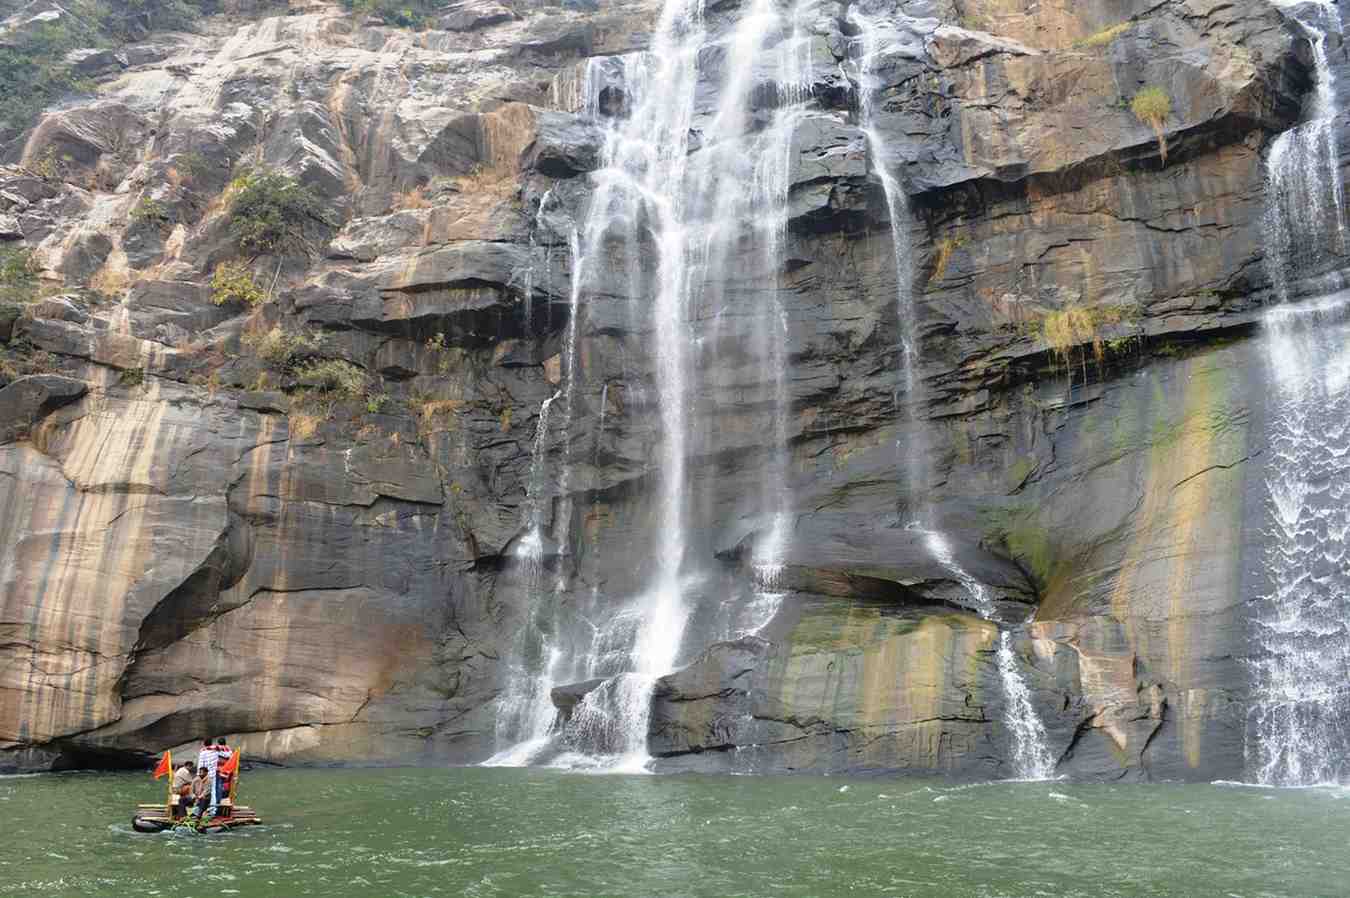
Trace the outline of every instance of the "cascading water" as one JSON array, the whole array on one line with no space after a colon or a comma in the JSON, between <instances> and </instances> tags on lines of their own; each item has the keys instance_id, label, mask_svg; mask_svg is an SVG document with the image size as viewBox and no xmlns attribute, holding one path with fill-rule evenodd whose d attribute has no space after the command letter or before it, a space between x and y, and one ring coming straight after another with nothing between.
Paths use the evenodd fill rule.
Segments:
<instances>
[{"instance_id":1,"label":"cascading water","mask_svg":"<svg viewBox=\"0 0 1350 898\"><path fill-rule=\"evenodd\" d=\"M687 471L697 405L706 394L698 327L720 327L724 317L746 330L735 333L739 370L753 372L771 430L768 458L761 471L758 516L770 523L751 560L760 591L737 618L742 632L754 631L776 608L774 588L788 539L786 325L776 286L787 229L788 173L796 120L809 99L809 46L800 25L815 0L784 10L773 0L754 0L725 36L709 39L698 0L667 0L649 52L589 62L580 95L561 85L556 92L585 113L607 121L604 165L595 175L587 219L574 248L572 331L579 297L602 272L586 263L592 257L627 275L627 294L635 301L635 331L650 335L660 432L653 463L656 483L651 572L647 588L625 606L581 627L561 667L580 679L604 679L578 701L559 739L571 752L552 762L632 771L645 768L653 686L658 678L675 668L694 609L687 588L691 528ZM725 284L741 274L735 248L750 244L773 289L756 289L754 304L739 303ZM695 97L700 79L719 79L718 105L707 119ZM561 405L571 414L575 362L569 354ZM516 677L542 683L543 672L528 665ZM552 720L550 706L514 716ZM504 755L533 762L539 755L511 748ZM542 701L544 689L507 690ZM758 109L773 114L767 124L754 114ZM690 147L696 120L701 142ZM566 469L559 478L566 493Z\"/></svg>"},{"instance_id":2,"label":"cascading water","mask_svg":"<svg viewBox=\"0 0 1350 898\"><path fill-rule=\"evenodd\" d=\"M1274 389L1270 399L1266 477L1269 527L1263 561L1270 588L1258 603L1255 624L1256 656L1253 661L1253 699L1248 720L1246 750L1248 774L1262 784L1295 785L1342 782L1350 777L1350 542L1350 353L1346 347L1346 328L1332 325L1346 319L1350 296L1343 294L1313 306L1277 308L1266 314L1264 343Z\"/></svg>"},{"instance_id":3,"label":"cascading water","mask_svg":"<svg viewBox=\"0 0 1350 898\"><path fill-rule=\"evenodd\" d=\"M1008 631L1000 627L996 663L1005 699L1003 722L1012 737L1013 763L1017 778L1027 780L1049 779L1054 775L1055 763L1047 747L1046 730L1031 702L1030 692L1018 667ZM925 536L930 553L954 575L967 591L981 617L994 622L996 611L993 600L985 586L962 568L956 560L947 541L940 532L929 531Z\"/></svg>"},{"instance_id":4,"label":"cascading water","mask_svg":"<svg viewBox=\"0 0 1350 898\"><path fill-rule=\"evenodd\" d=\"M882 186L891 233L896 279L896 305L900 350L900 380L897 390L896 404L912 404L919 360L916 339L917 326L914 315L909 274L912 268L910 239L904 223L909 214L907 197L895 175L891 172L884 139L875 123L875 108L877 89L863 82L875 76L875 69L886 47L882 27L856 10L850 10L849 19L858 30L859 122L867 143L869 155L873 161L873 170ZM921 459L923 453L911 452L908 457Z\"/></svg>"},{"instance_id":5,"label":"cascading water","mask_svg":"<svg viewBox=\"0 0 1350 898\"><path fill-rule=\"evenodd\" d=\"M531 603L528 619L519 634L514 652L515 665L509 677L506 692L499 701L496 723L497 742L506 747L485 762L489 766L518 766L527 763L545 747L555 716L550 697L562 652L556 644L554 622L543 619L549 609L544 602ZM522 521L525 531L516 548L516 558L522 571L527 594L536 595L544 588L545 515L542 494L545 484L550 411L561 394L556 392L541 403L537 426Z\"/></svg>"},{"instance_id":6,"label":"cascading water","mask_svg":"<svg viewBox=\"0 0 1350 898\"><path fill-rule=\"evenodd\" d=\"M565 659L557 611L556 597L565 587L565 573L560 563L551 587L545 583L545 545L547 465L551 412L561 398L562 404L560 439L565 458L570 440L570 424L575 399L577 322L579 288L573 279L563 353L562 386L541 404L523 512L524 533L515 552L524 576L524 592L533 598L513 656L516 664L499 704L496 725L497 742L506 747L484 763L488 766L518 766L530 763L546 748L557 716L551 700L551 691L558 683ZM559 480L558 543L566 544L569 513L567 476L569 468L564 462ZM574 272L582 267L577 235L573 230L570 243ZM546 192L541 200L537 220L541 220L550 194Z\"/></svg>"},{"instance_id":7,"label":"cascading water","mask_svg":"<svg viewBox=\"0 0 1350 898\"><path fill-rule=\"evenodd\" d=\"M885 34L879 24L853 9L848 16L858 31L859 122L866 139L874 170L883 189L891 233L896 280L896 302L900 357L896 404L911 425L909 445L897 447L907 474L905 482L915 500L905 528L924 532L929 552L957 578L972 599L972 603L983 619L995 621L996 607L986 588L958 564L943 533L933 528L931 509L922 494L927 490L926 462L927 452L919 409L918 369L921 359L911 289L911 248L905 222L908 216L908 201L898 180L890 170L884 139L875 122L876 88L868 84L888 47L886 41L898 36ZM1014 768L1019 779L1045 779L1053 776L1055 764L1047 747L1045 727L1036 712L1011 647L1010 633L1000 627L996 665L1005 700L1004 723L1012 737Z\"/></svg>"},{"instance_id":8,"label":"cascading water","mask_svg":"<svg viewBox=\"0 0 1350 898\"><path fill-rule=\"evenodd\" d=\"M1279 301L1288 301L1291 274L1317 271L1327 258L1346 251L1346 223L1336 127L1337 109L1333 77L1327 54L1327 35L1342 31L1339 10L1333 2L1304 2L1297 5L1305 17L1297 19L1310 38L1314 61L1315 89L1306 122L1282 133L1272 142L1267 159L1267 210L1264 224L1267 246L1266 267Z\"/></svg>"},{"instance_id":9,"label":"cascading water","mask_svg":"<svg viewBox=\"0 0 1350 898\"><path fill-rule=\"evenodd\" d=\"M1350 461L1346 448L1350 433L1350 355L1346 354L1344 321L1350 298L1342 294L1312 305L1278 307L1266 313L1263 341L1272 387L1268 400L1266 461L1267 523L1262 571L1268 586L1255 605L1253 620L1255 651L1251 663L1253 693L1247 719L1245 752L1248 777L1267 785L1302 785L1343 782L1350 776L1350 579L1346 571L1346 542L1350 535ZM1280 3L1290 8L1311 41L1316 87L1304 122L1273 140L1267 159L1266 266L1279 301L1289 301L1292 276L1326 269L1331 258L1345 252L1345 213L1338 152L1335 87L1327 53L1328 35L1341 33L1341 19L1334 2Z\"/></svg>"}]
</instances>

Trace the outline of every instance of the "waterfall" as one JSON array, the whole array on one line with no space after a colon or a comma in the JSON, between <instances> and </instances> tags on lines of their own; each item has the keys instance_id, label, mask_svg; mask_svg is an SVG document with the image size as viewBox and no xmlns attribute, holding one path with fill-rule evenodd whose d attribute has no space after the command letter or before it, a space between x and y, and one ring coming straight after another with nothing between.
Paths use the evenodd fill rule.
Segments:
<instances>
[{"instance_id":1,"label":"waterfall","mask_svg":"<svg viewBox=\"0 0 1350 898\"><path fill-rule=\"evenodd\" d=\"M916 324L911 293L912 249L908 232L903 225L909 214L907 197L889 166L884 140L875 123L876 88L864 81L875 76L875 68L885 48L881 26L855 10L850 10L849 19L859 30L858 86L859 108L859 123L865 137L874 172L882 185L890 229L896 278L896 306L899 335L900 363L900 380L897 391L896 404L912 403L919 359L916 341ZM914 457L922 453L909 453Z\"/></svg>"},{"instance_id":2,"label":"waterfall","mask_svg":"<svg viewBox=\"0 0 1350 898\"><path fill-rule=\"evenodd\" d=\"M1047 747L1046 730L1032 704L1029 691L1018 667L1008 631L1000 628L996 664L1004 697L1003 724L1012 737L1013 761L1016 778L1026 780L1050 779L1054 774L1055 762ZM940 532L930 531L925 534L929 552L954 575L970 596L977 611L985 620L994 621L996 611L993 600L985 586L962 568L956 560L945 537Z\"/></svg>"},{"instance_id":3,"label":"waterfall","mask_svg":"<svg viewBox=\"0 0 1350 898\"><path fill-rule=\"evenodd\" d=\"M1244 734L1247 775L1263 785L1301 785L1341 782L1350 777L1350 579L1345 543L1350 534L1350 463L1345 448L1350 432L1350 358L1345 349L1345 328L1332 326L1344 320L1350 299L1344 293L1312 305L1275 307L1265 315L1262 340L1271 386L1267 399L1266 510L1262 571L1268 587L1253 605L1252 693ZM1311 41L1315 87L1303 122L1272 140L1267 159L1266 267L1279 302L1290 300L1290 282L1297 276L1321 273L1329 259L1346 251L1344 199L1340 177L1335 87L1327 53L1327 36L1341 31L1340 13L1332 2L1278 3L1296 9L1295 19Z\"/></svg>"},{"instance_id":4,"label":"waterfall","mask_svg":"<svg viewBox=\"0 0 1350 898\"><path fill-rule=\"evenodd\" d=\"M513 654L515 662L508 677L506 690L499 702L496 724L497 743L505 747L486 762L487 766L518 766L527 763L543 749L556 716L550 698L562 652L557 644L554 622L545 619L550 609L543 601L531 601L527 622L518 634ZM541 495L544 491L550 410L562 393L556 392L541 403L532 455L530 472L522 515L525 531L516 548L516 558L523 572L526 594L538 598L544 583L545 501Z\"/></svg>"},{"instance_id":5,"label":"waterfall","mask_svg":"<svg viewBox=\"0 0 1350 898\"><path fill-rule=\"evenodd\" d=\"M1267 247L1266 268L1279 301L1288 301L1291 275L1315 273L1328 257L1345 253L1346 226L1336 124L1337 110L1333 78L1326 47L1328 33L1341 31L1340 13L1333 2L1299 4L1303 8L1317 10L1318 22L1297 19L1311 41L1314 63L1315 88L1306 122L1279 135L1272 143L1267 158L1266 212L1264 225Z\"/></svg>"},{"instance_id":6,"label":"waterfall","mask_svg":"<svg viewBox=\"0 0 1350 898\"><path fill-rule=\"evenodd\" d=\"M577 272L582 267L575 230L570 242L574 274L560 370L561 387L541 403L522 515L523 535L517 546L516 559L524 573L524 591L530 602L526 623L518 634L506 690L499 700L495 734L497 743L504 747L485 762L486 766L521 766L532 762L547 746L557 716L551 698L552 689L559 684L566 653L562 643L557 601L566 586L566 573L559 562L552 585L545 585L545 547L547 464L551 410L562 399L560 442L563 448L563 464L559 480L559 504L554 517L560 554L567 541L571 510L567 495L570 470L567 460L576 383L576 355L578 304ZM540 225L549 194L544 193L536 220Z\"/></svg>"},{"instance_id":7,"label":"waterfall","mask_svg":"<svg viewBox=\"0 0 1350 898\"><path fill-rule=\"evenodd\" d=\"M986 587L958 564L944 534L932 525L932 509L923 495L927 489L927 447L919 404L918 370L921 358L911 285L912 277L911 247L905 224L909 214L907 198L888 161L884 139L875 122L877 89L869 83L887 46L880 25L852 9L848 17L858 30L859 121L884 195L890 227L896 278L896 306L899 335L899 373L895 405L910 424L910 444L897 447L916 510L904 527L924 533L929 553L961 583L981 617L997 624L995 604ZM1012 738L1013 764L1018 779L1046 779L1053 776L1055 763L1048 750L1045 727L1036 712L1012 650L1009 633L1000 627L996 666L1005 699L1004 724Z\"/></svg>"},{"instance_id":8,"label":"waterfall","mask_svg":"<svg viewBox=\"0 0 1350 898\"><path fill-rule=\"evenodd\" d=\"M694 560L700 523L691 520L689 459L699 447L702 408L715 402L729 371L745 378L746 414L765 417L766 459L758 470L754 514L765 523L751 562L755 594L735 616L739 632L752 632L777 610L778 582L791 533L788 464L787 322L777 287L787 235L791 156L797 122L810 101L809 38L802 27L816 0L782 6L775 0L753 0L720 35L709 34L700 0L666 0L649 51L588 61L580 89L559 84L558 96L605 126L605 146L584 222L573 242L573 280L560 415L570 420L580 377L573 351L578 308L590 295L622 293L632 303L633 331L648 339L659 437L651 455L652 504L651 545L643 589L613 609L592 589L590 605L596 619L571 622L559 669L598 684L581 695L561 733L552 734L563 753L548 763L635 771L645 769L653 687L679 663L699 603L689 584L701 574ZM509 689L498 717L551 718L552 708L512 712L517 693L537 702L546 697L541 687ZM570 476L565 464L559 476L559 520L566 519ZM510 747L500 756L540 763L541 754ZM699 87L710 82L719 88L712 110L699 98ZM540 657L521 668L542 685ZM551 603L566 586L560 573ZM709 356L727 345L727 361Z\"/></svg>"},{"instance_id":9,"label":"waterfall","mask_svg":"<svg viewBox=\"0 0 1350 898\"><path fill-rule=\"evenodd\" d=\"M1350 567L1346 544L1350 536L1350 360L1343 323L1350 305L1350 296L1342 294L1310 307L1281 307L1266 313L1264 342L1272 383L1266 467L1268 523L1263 559L1270 590L1258 600L1254 626L1257 652L1253 660L1253 699L1248 716L1246 754L1248 774L1263 784L1294 785L1341 782L1350 777Z\"/></svg>"}]
</instances>

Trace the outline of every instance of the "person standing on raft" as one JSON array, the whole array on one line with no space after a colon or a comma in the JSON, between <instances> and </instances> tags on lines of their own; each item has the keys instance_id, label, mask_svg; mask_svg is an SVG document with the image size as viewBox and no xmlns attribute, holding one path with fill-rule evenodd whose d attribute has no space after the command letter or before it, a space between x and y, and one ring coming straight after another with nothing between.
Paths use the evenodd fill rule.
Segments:
<instances>
[{"instance_id":1,"label":"person standing on raft","mask_svg":"<svg viewBox=\"0 0 1350 898\"><path fill-rule=\"evenodd\" d=\"M218 764L214 772L212 811L213 817L218 807L225 798L229 797L231 774L223 771L230 769L228 763L233 754L226 741L223 737L216 737L215 746Z\"/></svg>"},{"instance_id":2,"label":"person standing on raft","mask_svg":"<svg viewBox=\"0 0 1350 898\"><path fill-rule=\"evenodd\" d=\"M197 761L197 767L200 769L204 768L207 772L208 794L210 809L213 815L215 810L216 772L219 760L219 756L213 740L208 738L203 740Z\"/></svg>"}]
</instances>

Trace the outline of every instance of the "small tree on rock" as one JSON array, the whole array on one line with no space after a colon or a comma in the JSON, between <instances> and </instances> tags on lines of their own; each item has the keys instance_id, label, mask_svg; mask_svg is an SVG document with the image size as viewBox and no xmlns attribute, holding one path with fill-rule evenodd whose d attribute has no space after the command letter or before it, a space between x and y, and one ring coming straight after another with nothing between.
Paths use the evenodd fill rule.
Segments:
<instances>
[{"instance_id":1,"label":"small tree on rock","mask_svg":"<svg viewBox=\"0 0 1350 898\"><path fill-rule=\"evenodd\" d=\"M247 172L234 180L227 191L232 195L229 208L231 234L240 250L253 255L276 254L305 247L304 230L309 222L328 224L319 201L309 189L292 177L276 172Z\"/></svg>"}]
</instances>

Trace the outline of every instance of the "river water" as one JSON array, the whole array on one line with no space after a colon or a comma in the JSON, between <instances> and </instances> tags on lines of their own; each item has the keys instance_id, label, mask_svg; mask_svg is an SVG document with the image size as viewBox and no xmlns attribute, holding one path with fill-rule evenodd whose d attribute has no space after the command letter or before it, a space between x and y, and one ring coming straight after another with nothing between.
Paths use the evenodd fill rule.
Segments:
<instances>
[{"instance_id":1,"label":"river water","mask_svg":"<svg viewBox=\"0 0 1350 898\"><path fill-rule=\"evenodd\" d=\"M127 823L134 802L155 800L161 789L144 774L74 774L0 779L0 897L205 896L545 896L711 898L778 896L1331 896L1350 892L1350 791L1207 785L1087 785L1012 783L965 786L901 779L591 776L539 770L479 769L246 771L240 787L269 824L222 836L135 835Z\"/></svg>"}]
</instances>

